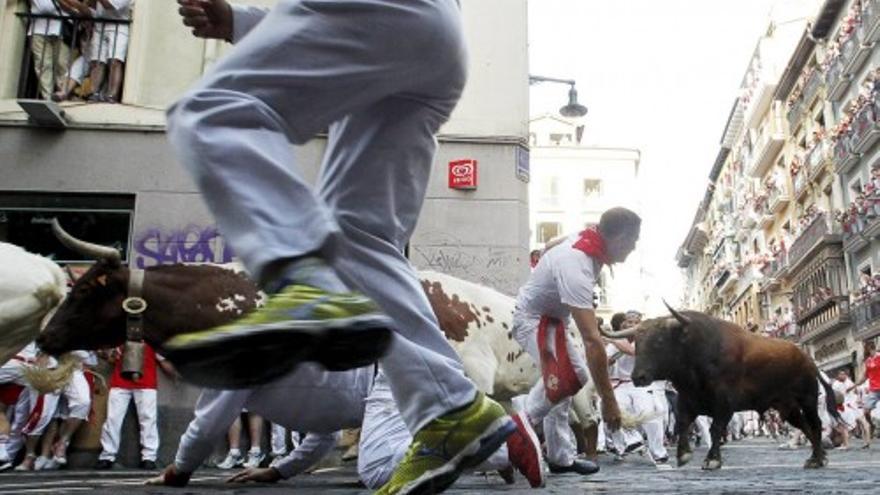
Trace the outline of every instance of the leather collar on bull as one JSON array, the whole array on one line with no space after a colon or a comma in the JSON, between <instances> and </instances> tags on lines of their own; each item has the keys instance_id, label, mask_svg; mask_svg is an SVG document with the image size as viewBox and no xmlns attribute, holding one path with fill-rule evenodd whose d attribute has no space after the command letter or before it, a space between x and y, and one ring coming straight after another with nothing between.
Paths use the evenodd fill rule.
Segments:
<instances>
[{"instance_id":1,"label":"leather collar on bull","mask_svg":"<svg viewBox=\"0 0 880 495\"><path fill-rule=\"evenodd\" d=\"M128 297L122 301L122 309L127 313L126 324L126 338L122 358L121 373L124 378L131 380L138 380L143 374L144 347L143 334L143 313L147 308L147 302L141 297L145 275L145 270L130 268L129 272Z\"/></svg>"}]
</instances>

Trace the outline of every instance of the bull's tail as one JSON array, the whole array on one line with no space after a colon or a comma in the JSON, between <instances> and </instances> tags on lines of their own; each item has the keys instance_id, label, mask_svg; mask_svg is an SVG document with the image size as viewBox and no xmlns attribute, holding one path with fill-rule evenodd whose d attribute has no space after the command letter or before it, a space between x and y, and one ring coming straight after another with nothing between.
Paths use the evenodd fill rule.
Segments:
<instances>
[{"instance_id":1,"label":"bull's tail","mask_svg":"<svg viewBox=\"0 0 880 495\"><path fill-rule=\"evenodd\" d=\"M825 399L827 411L831 417L839 422L843 421L838 410L834 391L831 386L823 377L821 372L817 373L818 379L825 391Z\"/></svg>"}]
</instances>

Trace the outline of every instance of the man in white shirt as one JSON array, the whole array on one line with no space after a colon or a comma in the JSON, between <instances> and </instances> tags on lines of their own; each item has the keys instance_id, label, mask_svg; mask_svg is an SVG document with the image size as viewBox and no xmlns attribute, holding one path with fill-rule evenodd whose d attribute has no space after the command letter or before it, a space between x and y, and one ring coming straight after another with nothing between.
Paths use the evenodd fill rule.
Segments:
<instances>
[{"instance_id":1,"label":"man in white shirt","mask_svg":"<svg viewBox=\"0 0 880 495\"><path fill-rule=\"evenodd\" d=\"M91 57L90 79L94 93L88 98L92 101L103 101L111 103L115 103L119 101L129 39L129 32L130 28L128 23L131 19L133 0L97 0L96 8L94 13L95 17L119 22L98 22L94 24L89 52ZM106 92L99 92L103 84L109 65L109 78Z\"/></svg>"},{"instance_id":2,"label":"man in white shirt","mask_svg":"<svg viewBox=\"0 0 880 495\"><path fill-rule=\"evenodd\" d=\"M28 28L28 33L33 63L39 83L39 87L42 98L49 99L54 92L56 87L65 81L67 70L72 61L69 47L62 41L62 20L54 18L41 18L32 19ZM56 16L63 15L58 4L52 0L30 0L30 12L37 15Z\"/></svg>"},{"instance_id":3,"label":"man in white shirt","mask_svg":"<svg viewBox=\"0 0 880 495\"><path fill-rule=\"evenodd\" d=\"M543 425L550 472L575 472L589 475L599 469L595 463L576 458L576 448L568 422L571 397L592 377L602 404L602 418L612 431L620 428L620 411L609 380L607 358L602 337L599 332L593 305L593 294L597 278L603 266L623 262L634 249L639 236L641 220L636 213L624 208L613 208L602 214L599 225L550 244L518 294L512 332L515 339L541 367L542 377L530 391L526 404L526 412L533 425ZM585 348L585 355L575 344L576 335L565 328L573 320Z\"/></svg>"}]
</instances>

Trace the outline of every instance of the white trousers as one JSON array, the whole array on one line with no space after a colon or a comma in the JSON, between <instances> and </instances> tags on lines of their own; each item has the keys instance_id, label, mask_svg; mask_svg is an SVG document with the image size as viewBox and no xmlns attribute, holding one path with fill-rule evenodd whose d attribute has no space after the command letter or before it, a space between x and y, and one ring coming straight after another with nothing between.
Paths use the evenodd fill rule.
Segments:
<instances>
[{"instance_id":1,"label":"white trousers","mask_svg":"<svg viewBox=\"0 0 880 495\"><path fill-rule=\"evenodd\" d=\"M548 398L543 379L539 379L530 390L526 402L526 412L532 422L542 428L546 445L548 462L562 466L572 465L577 455L577 444L569 423L569 411L572 404L572 397L565 398L554 404ZM542 363L538 342L538 326L540 317L517 311L514 315L512 333L519 344L532 358L537 363ZM572 338L580 338L573 333L572 324L570 320L566 324L566 344L571 364L582 383L589 383L589 374L584 351L573 343ZM547 332L551 340L546 344L556 355L551 332Z\"/></svg>"},{"instance_id":2,"label":"white trousers","mask_svg":"<svg viewBox=\"0 0 880 495\"><path fill-rule=\"evenodd\" d=\"M122 424L129 407L129 403L134 399L140 431L141 459L155 462L159 445L159 438L157 424L157 389L127 389L114 387L110 389L108 397L107 416L101 432L101 441L102 451L98 459L114 462L118 453Z\"/></svg>"},{"instance_id":3,"label":"white trousers","mask_svg":"<svg viewBox=\"0 0 880 495\"><path fill-rule=\"evenodd\" d=\"M358 472L360 480L370 489L377 489L387 482L405 454L412 438L397 408L386 377L380 372L366 401L366 406L359 444L358 461ZM491 471L504 469L510 466L507 447L504 443L500 448L478 467L476 471Z\"/></svg>"},{"instance_id":4,"label":"white trousers","mask_svg":"<svg viewBox=\"0 0 880 495\"><path fill-rule=\"evenodd\" d=\"M695 422L697 426L699 436L701 440L701 444L706 446L710 450L712 446L712 440L710 428L712 423L712 420L709 416L701 415L696 418Z\"/></svg>"},{"instance_id":5,"label":"white trousers","mask_svg":"<svg viewBox=\"0 0 880 495\"><path fill-rule=\"evenodd\" d=\"M77 370L72 374L71 379L62 391L60 395L60 399L55 416L62 419L73 418L86 421L89 415L91 406L91 395L90 388L83 371Z\"/></svg>"},{"instance_id":6,"label":"white trousers","mask_svg":"<svg viewBox=\"0 0 880 495\"><path fill-rule=\"evenodd\" d=\"M27 388L20 394L13 410L9 438L6 447L7 453L10 459L15 459L17 454L24 444L24 437L23 430L29 417L30 409L30 395Z\"/></svg>"},{"instance_id":7,"label":"white trousers","mask_svg":"<svg viewBox=\"0 0 880 495\"><path fill-rule=\"evenodd\" d=\"M403 252L419 218L437 145L435 135L457 104L467 75L459 8L456 0L345 0L325 1L281 0L200 82L168 110L168 136L180 162L190 170L229 245L257 281L268 262L321 251L347 284L371 297L393 319L397 336L388 355L381 360L409 431L418 431L426 422L472 401L477 390L465 376L460 359L445 339L415 273ZM303 143L329 127L329 138L316 188L309 186L296 162L290 142Z\"/></svg>"}]
</instances>

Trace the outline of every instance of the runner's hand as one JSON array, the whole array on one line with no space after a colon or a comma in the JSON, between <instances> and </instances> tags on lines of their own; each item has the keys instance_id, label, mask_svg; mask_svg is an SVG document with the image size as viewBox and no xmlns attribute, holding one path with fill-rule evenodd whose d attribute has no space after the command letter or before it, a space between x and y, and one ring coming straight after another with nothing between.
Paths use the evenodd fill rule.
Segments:
<instances>
[{"instance_id":1,"label":"runner's hand","mask_svg":"<svg viewBox=\"0 0 880 495\"><path fill-rule=\"evenodd\" d=\"M233 18L231 6L226 0L177 0L179 7L178 11L181 16L184 25L192 28L193 35L203 38L221 39L231 41L233 32Z\"/></svg>"},{"instance_id":2,"label":"runner's hand","mask_svg":"<svg viewBox=\"0 0 880 495\"><path fill-rule=\"evenodd\" d=\"M192 473L180 473L172 463L158 476L147 479L143 485L162 486L185 487L188 483Z\"/></svg>"},{"instance_id":3,"label":"runner's hand","mask_svg":"<svg viewBox=\"0 0 880 495\"><path fill-rule=\"evenodd\" d=\"M602 400L602 418L610 430L613 431L620 429L622 420L621 419L621 413L616 400Z\"/></svg>"}]
</instances>

